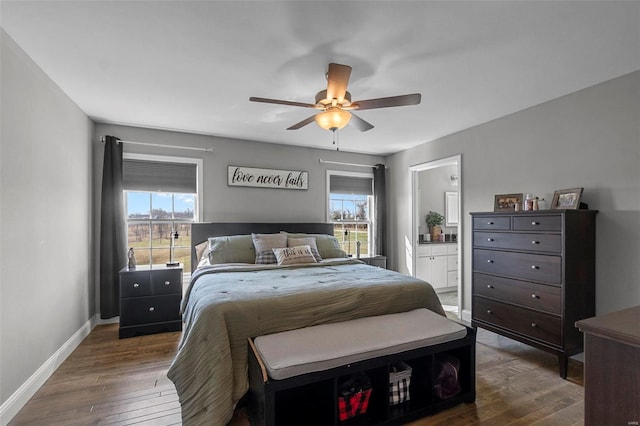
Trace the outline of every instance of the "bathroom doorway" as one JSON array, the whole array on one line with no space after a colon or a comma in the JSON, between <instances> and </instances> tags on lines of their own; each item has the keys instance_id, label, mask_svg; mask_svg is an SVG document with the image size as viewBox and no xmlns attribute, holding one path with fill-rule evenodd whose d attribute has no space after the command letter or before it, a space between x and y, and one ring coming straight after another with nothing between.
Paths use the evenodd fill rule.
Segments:
<instances>
[{"instance_id":1,"label":"bathroom doorway","mask_svg":"<svg viewBox=\"0 0 640 426\"><path fill-rule=\"evenodd\" d=\"M457 318L461 317L462 297L461 263L462 255L460 238L462 234L461 211L461 191L462 187L461 170L461 155L451 157L417 165L410 167L411 176L412 230L413 258L412 275L430 283L434 288L448 316ZM440 234L431 230L427 223L427 214L440 220Z\"/></svg>"}]
</instances>

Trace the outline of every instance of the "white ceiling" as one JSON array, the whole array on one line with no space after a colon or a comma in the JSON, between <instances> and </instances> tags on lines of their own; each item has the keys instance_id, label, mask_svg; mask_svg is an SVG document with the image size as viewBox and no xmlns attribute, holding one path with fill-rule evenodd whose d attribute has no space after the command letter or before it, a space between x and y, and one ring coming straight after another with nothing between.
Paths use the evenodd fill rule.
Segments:
<instances>
[{"instance_id":1,"label":"white ceiling","mask_svg":"<svg viewBox=\"0 0 640 426\"><path fill-rule=\"evenodd\" d=\"M1 1L0 22L3 28L88 116L99 122L174 130L284 144L332 149L331 134L313 124L291 132L284 129L314 113L310 109L248 102L250 95L311 103L316 92L326 88L325 72L329 61L353 66L349 89L355 100L421 92L421 105L363 111L357 114L377 127L363 134L350 125L339 132L340 150L387 155L640 69L640 2L548 1L123 1Z\"/></svg>"}]
</instances>

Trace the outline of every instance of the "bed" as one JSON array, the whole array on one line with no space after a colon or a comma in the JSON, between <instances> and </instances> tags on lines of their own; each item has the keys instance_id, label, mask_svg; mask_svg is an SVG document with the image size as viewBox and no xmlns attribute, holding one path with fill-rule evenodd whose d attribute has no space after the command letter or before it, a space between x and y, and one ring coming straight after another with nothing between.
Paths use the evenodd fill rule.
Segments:
<instances>
[{"instance_id":1,"label":"bed","mask_svg":"<svg viewBox=\"0 0 640 426\"><path fill-rule=\"evenodd\" d=\"M184 325L182 338L167 375L175 384L181 405L183 425L225 425L231 420L235 406L248 390L247 357L247 338L320 324L406 311L423 307L444 315L442 307L432 287L427 282L391 271L366 265L356 259L348 258L322 244L333 239L333 225L320 223L198 223L192 225L192 266L200 262L195 246L228 247L216 245L220 241L230 241L231 236L244 244L252 234L282 234L291 241L312 236L319 245L313 255L317 261L288 265L237 262L239 254L224 258L226 248L213 250L206 259L223 259L194 269L191 281L183 299L182 308ZM261 241L254 240L256 249ZM211 238L210 244L200 244Z\"/></svg>"}]
</instances>

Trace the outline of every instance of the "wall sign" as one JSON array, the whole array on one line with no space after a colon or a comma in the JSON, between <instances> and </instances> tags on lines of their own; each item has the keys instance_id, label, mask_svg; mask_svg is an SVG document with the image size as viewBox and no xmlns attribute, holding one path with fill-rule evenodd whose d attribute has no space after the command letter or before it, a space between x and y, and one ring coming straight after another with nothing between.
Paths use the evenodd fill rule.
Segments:
<instances>
[{"instance_id":1,"label":"wall sign","mask_svg":"<svg viewBox=\"0 0 640 426\"><path fill-rule=\"evenodd\" d=\"M267 169L253 168L237 166L228 166L228 185L233 186L242 186L266 188L275 188L304 190L308 190L308 172L304 171L295 171Z\"/></svg>"}]
</instances>

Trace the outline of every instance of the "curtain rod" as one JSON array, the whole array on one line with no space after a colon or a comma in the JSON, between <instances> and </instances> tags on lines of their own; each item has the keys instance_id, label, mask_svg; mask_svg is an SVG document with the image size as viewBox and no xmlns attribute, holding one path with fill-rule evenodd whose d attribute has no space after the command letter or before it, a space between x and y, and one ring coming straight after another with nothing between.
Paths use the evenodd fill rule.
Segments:
<instances>
[{"instance_id":1,"label":"curtain rod","mask_svg":"<svg viewBox=\"0 0 640 426\"><path fill-rule=\"evenodd\" d=\"M209 147L210 148L193 147L183 146L169 145L152 143L140 142L132 141L118 140L119 142L133 144L150 146L167 148L174 149L178 149L193 150L198 151L213 152L213 149ZM105 143L105 138L104 135L101 139L101 142Z\"/></svg>"},{"instance_id":2,"label":"curtain rod","mask_svg":"<svg viewBox=\"0 0 640 426\"><path fill-rule=\"evenodd\" d=\"M348 166L363 167L372 168L377 167L374 165L370 165L353 163L339 162L334 161L324 160L320 158L319 163L331 164Z\"/></svg>"}]
</instances>

